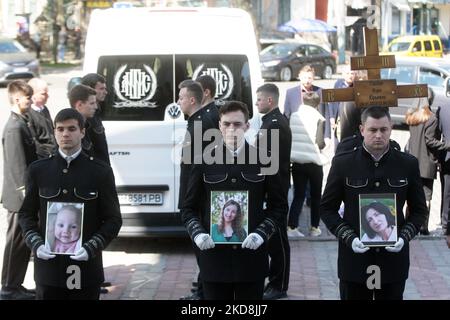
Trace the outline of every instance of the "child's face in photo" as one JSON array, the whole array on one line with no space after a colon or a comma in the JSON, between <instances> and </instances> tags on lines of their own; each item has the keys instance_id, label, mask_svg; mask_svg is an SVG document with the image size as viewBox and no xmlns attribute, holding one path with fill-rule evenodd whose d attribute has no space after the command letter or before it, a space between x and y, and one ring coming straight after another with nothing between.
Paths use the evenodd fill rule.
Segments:
<instances>
[{"instance_id":1,"label":"child's face in photo","mask_svg":"<svg viewBox=\"0 0 450 320\"><path fill-rule=\"evenodd\" d=\"M80 228L79 224L77 220L77 214L73 211L62 209L57 215L55 223L55 237L63 243L69 243L78 240L80 232Z\"/></svg>"}]
</instances>

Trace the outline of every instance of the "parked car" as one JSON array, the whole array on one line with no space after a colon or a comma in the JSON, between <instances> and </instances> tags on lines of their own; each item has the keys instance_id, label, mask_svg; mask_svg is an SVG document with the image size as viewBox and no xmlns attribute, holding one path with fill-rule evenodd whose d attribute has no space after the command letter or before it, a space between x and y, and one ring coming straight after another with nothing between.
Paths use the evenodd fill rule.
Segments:
<instances>
[{"instance_id":1,"label":"parked car","mask_svg":"<svg viewBox=\"0 0 450 320\"><path fill-rule=\"evenodd\" d=\"M394 54L398 56L426 57L443 57L443 48L441 40L437 35L412 35L410 36L401 36L394 39L389 43L388 48L388 54Z\"/></svg>"},{"instance_id":2,"label":"parked car","mask_svg":"<svg viewBox=\"0 0 450 320\"><path fill-rule=\"evenodd\" d=\"M11 81L19 79L29 79L39 76L40 65L38 59L36 59L35 54L26 50L22 45L13 39L5 38L0 38L0 83L5 84Z\"/></svg>"},{"instance_id":3,"label":"parked car","mask_svg":"<svg viewBox=\"0 0 450 320\"><path fill-rule=\"evenodd\" d=\"M427 84L433 90L435 97L431 109L435 112L438 107L447 107L450 103L450 98L446 96L446 78L450 76L450 61L442 58L420 58L396 57L396 68L386 69L381 69L381 77L384 79L396 79L398 85L407 84ZM390 108L391 115L394 123L403 124L405 120L405 115L408 109L412 107L417 107L420 99L417 98L398 99L399 107Z\"/></svg>"},{"instance_id":4,"label":"parked car","mask_svg":"<svg viewBox=\"0 0 450 320\"><path fill-rule=\"evenodd\" d=\"M315 74L324 79L330 79L332 75L336 70L336 60L334 55L317 45L294 42L284 42L271 45L260 52L261 69L263 78L284 81L289 81L297 78L300 69L305 65L310 64L315 70Z\"/></svg>"}]
</instances>

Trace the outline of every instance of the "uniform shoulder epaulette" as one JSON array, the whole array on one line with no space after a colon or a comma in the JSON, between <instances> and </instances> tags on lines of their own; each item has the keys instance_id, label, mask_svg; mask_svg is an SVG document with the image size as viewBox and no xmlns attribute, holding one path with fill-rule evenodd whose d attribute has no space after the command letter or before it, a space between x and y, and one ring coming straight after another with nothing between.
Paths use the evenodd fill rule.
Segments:
<instances>
[{"instance_id":1,"label":"uniform shoulder epaulette","mask_svg":"<svg viewBox=\"0 0 450 320\"><path fill-rule=\"evenodd\" d=\"M354 148L348 149L341 151L340 152L335 154L334 157L341 157L341 156L350 154L355 152L361 147L357 146L352 147Z\"/></svg>"},{"instance_id":2,"label":"uniform shoulder epaulette","mask_svg":"<svg viewBox=\"0 0 450 320\"><path fill-rule=\"evenodd\" d=\"M100 165L104 167L109 167L109 165L104 161L99 159L92 156L88 156L88 160L98 165Z\"/></svg>"}]
</instances>

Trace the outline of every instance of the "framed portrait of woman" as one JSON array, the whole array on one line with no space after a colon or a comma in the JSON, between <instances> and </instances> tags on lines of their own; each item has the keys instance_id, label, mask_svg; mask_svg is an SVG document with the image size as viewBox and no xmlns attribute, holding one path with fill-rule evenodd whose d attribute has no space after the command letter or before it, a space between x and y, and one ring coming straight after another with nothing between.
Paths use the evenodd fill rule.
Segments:
<instances>
[{"instance_id":1,"label":"framed portrait of woman","mask_svg":"<svg viewBox=\"0 0 450 320\"><path fill-rule=\"evenodd\" d=\"M215 244L237 244L242 243L247 236L248 232L248 191L211 191L210 225L210 235Z\"/></svg>"},{"instance_id":2,"label":"framed portrait of woman","mask_svg":"<svg viewBox=\"0 0 450 320\"><path fill-rule=\"evenodd\" d=\"M360 225L360 239L363 244L370 247L381 246L389 246L394 244L398 241L397 221L396 214L397 210L396 205L396 195L392 193L387 194L360 194L359 199Z\"/></svg>"},{"instance_id":3,"label":"framed portrait of woman","mask_svg":"<svg viewBox=\"0 0 450 320\"><path fill-rule=\"evenodd\" d=\"M48 202L47 207L45 245L50 252L54 254L71 255L75 254L82 247L83 220L84 203Z\"/></svg>"}]
</instances>

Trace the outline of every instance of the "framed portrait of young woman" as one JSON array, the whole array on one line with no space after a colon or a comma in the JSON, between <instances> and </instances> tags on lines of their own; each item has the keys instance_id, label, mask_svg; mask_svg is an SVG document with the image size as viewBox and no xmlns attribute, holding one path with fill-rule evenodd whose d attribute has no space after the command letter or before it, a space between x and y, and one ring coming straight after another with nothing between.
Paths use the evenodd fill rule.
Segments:
<instances>
[{"instance_id":1,"label":"framed portrait of young woman","mask_svg":"<svg viewBox=\"0 0 450 320\"><path fill-rule=\"evenodd\" d=\"M217 244L237 244L242 243L248 234L248 191L211 191L210 227L210 234L213 240Z\"/></svg>"},{"instance_id":2,"label":"framed portrait of young woman","mask_svg":"<svg viewBox=\"0 0 450 320\"><path fill-rule=\"evenodd\" d=\"M396 196L393 192L388 194L360 194L359 199L360 225L360 239L363 244L370 247L377 246L389 246L395 244L398 239L397 222L396 215L397 211L396 204Z\"/></svg>"}]
</instances>

